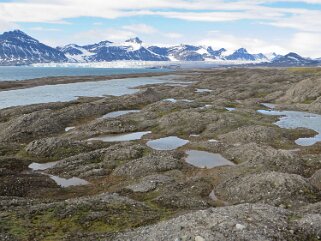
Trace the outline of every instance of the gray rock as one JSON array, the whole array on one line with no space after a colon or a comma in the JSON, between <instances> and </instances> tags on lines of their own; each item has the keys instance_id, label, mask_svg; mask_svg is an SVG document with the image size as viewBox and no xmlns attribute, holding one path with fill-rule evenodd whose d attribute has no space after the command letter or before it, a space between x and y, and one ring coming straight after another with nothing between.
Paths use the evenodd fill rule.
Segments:
<instances>
[{"instance_id":1,"label":"gray rock","mask_svg":"<svg viewBox=\"0 0 321 241\"><path fill-rule=\"evenodd\" d=\"M314 188L310 185L306 179L298 175L292 174L272 172L264 172L266 173L252 174L239 177L234 177L218 185L215 189L215 194L220 198L234 204L237 203L253 202L258 203L265 203L278 206L280 205L291 206L296 206L315 201L316 197L314 193Z\"/></svg>"},{"instance_id":2,"label":"gray rock","mask_svg":"<svg viewBox=\"0 0 321 241\"><path fill-rule=\"evenodd\" d=\"M85 142L76 141L74 140L56 137L49 137L51 138L46 138L33 141L27 145L25 149L26 153L32 156L43 158L58 159L65 158L84 152L93 151L94 147Z\"/></svg>"},{"instance_id":3,"label":"gray rock","mask_svg":"<svg viewBox=\"0 0 321 241\"><path fill-rule=\"evenodd\" d=\"M69 178L74 176L79 177L94 177L92 178L99 177L109 175L116 167L126 161L137 158L142 157L144 150L148 148L140 145L129 143L122 143L120 144L110 146L110 147L89 152L82 153L62 160L57 163L54 167L49 170L50 173Z\"/></svg>"},{"instance_id":4,"label":"gray rock","mask_svg":"<svg viewBox=\"0 0 321 241\"><path fill-rule=\"evenodd\" d=\"M196 237L200 237L205 240L246 240L250 241L255 240L295 240L295 236L289 231L288 218L290 213L284 209L272 207L273 206L256 204L254 205L245 204L235 206L220 208L213 208L182 215L176 218L159 223L155 225L140 228L117 235L111 239L104 240L132 240L148 241L177 240L195 240Z\"/></svg>"},{"instance_id":5,"label":"gray rock","mask_svg":"<svg viewBox=\"0 0 321 241\"><path fill-rule=\"evenodd\" d=\"M281 139L282 137L280 131L277 131L278 127L272 127L253 125L255 126L250 126L242 127L234 131L224 134L219 137L219 140L228 144L242 143L244 144L253 142L260 143L267 143L271 142L276 139Z\"/></svg>"},{"instance_id":6,"label":"gray rock","mask_svg":"<svg viewBox=\"0 0 321 241\"><path fill-rule=\"evenodd\" d=\"M143 178L137 183L128 186L125 188L134 192L138 192L143 193L151 191L157 188L159 185L173 181L174 179L168 176L159 174L157 174L153 175L147 176Z\"/></svg>"},{"instance_id":7,"label":"gray rock","mask_svg":"<svg viewBox=\"0 0 321 241\"><path fill-rule=\"evenodd\" d=\"M168 153L159 151L154 151L147 156L143 157L139 159L128 162L121 166L117 167L113 173L113 175L118 176L138 177L143 176L149 175L153 173L162 172L182 168L183 164L181 160L176 158L172 155Z\"/></svg>"},{"instance_id":8,"label":"gray rock","mask_svg":"<svg viewBox=\"0 0 321 241\"><path fill-rule=\"evenodd\" d=\"M321 169L317 171L316 171L313 175L309 180L312 185L317 189L320 191L321 191Z\"/></svg>"}]
</instances>

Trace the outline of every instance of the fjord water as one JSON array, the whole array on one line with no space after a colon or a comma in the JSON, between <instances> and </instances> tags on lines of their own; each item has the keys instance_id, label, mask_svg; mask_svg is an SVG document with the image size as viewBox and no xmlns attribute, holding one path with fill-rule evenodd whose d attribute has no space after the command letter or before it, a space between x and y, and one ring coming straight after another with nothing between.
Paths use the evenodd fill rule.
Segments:
<instances>
[{"instance_id":1,"label":"fjord water","mask_svg":"<svg viewBox=\"0 0 321 241\"><path fill-rule=\"evenodd\" d=\"M102 81L65 84L40 86L31 88L5 91L0 92L0 109L8 107L33 104L55 102L71 101L77 99L79 96L94 97L107 95L118 96L135 93L139 91L137 87L149 84L156 84L173 82L170 76L164 76L162 77L145 77L137 78L117 79Z\"/></svg>"},{"instance_id":2,"label":"fjord water","mask_svg":"<svg viewBox=\"0 0 321 241\"><path fill-rule=\"evenodd\" d=\"M259 113L267 115L280 116L280 120L275 123L278 127L290 129L297 128L305 128L313 130L317 132L318 133L316 136L308 138L300 138L295 141L296 144L303 146L310 146L318 142L321 142L321 115L306 112L292 111L287 111L267 110L258 110Z\"/></svg>"},{"instance_id":3,"label":"fjord water","mask_svg":"<svg viewBox=\"0 0 321 241\"><path fill-rule=\"evenodd\" d=\"M157 72L166 72L169 71L165 69L161 69L133 68L97 68L75 67L42 67L20 66L0 66L0 81L25 80L45 77L66 76L102 76L122 74L148 73Z\"/></svg>"}]
</instances>

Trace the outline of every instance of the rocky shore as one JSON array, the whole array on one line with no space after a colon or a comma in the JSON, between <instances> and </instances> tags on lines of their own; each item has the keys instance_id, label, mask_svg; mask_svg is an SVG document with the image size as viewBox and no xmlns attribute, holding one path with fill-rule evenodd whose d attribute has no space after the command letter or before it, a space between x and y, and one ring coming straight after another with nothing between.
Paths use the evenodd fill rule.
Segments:
<instances>
[{"instance_id":1,"label":"rocky shore","mask_svg":"<svg viewBox=\"0 0 321 241\"><path fill-rule=\"evenodd\" d=\"M270 110L261 103L274 103L277 110L301 111L321 114L321 68L291 68L287 69L227 69L199 70L175 73L175 77L181 84L156 84L140 87L141 91L135 94L116 97L85 97L72 101L13 107L0 110L0 240L71 240L165 240L181 241L234 240L321 240L321 142L306 146L296 144L296 139L314 137L319 133L309 128L282 128L274 123L281 117L259 113L258 110ZM0 89L26 88L41 85L43 80L36 80L28 84L0 83ZM197 156L194 165L186 161L190 150L219 155L220 159ZM117 114L113 118L104 115L125 110L136 110L129 113ZM70 78L59 80L59 84L77 82L77 78ZM98 81L97 77L83 77L80 81ZM213 162L213 168L206 167L209 161ZM219 162L223 157L228 161L223 164ZM43 83L55 84L53 79Z\"/></svg>"}]
</instances>

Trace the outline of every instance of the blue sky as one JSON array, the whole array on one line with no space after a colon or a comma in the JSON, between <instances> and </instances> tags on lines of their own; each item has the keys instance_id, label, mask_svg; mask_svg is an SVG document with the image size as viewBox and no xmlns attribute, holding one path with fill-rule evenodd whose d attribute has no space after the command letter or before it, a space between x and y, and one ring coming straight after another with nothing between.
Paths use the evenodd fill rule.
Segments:
<instances>
[{"instance_id":1,"label":"blue sky","mask_svg":"<svg viewBox=\"0 0 321 241\"><path fill-rule=\"evenodd\" d=\"M231 51L243 46L253 53L261 52L266 53L272 52L283 53L294 51L306 56L315 57L321 57L321 0L238 0L101 0L0 0L0 32L15 29L20 29L43 42L52 46L63 45L70 43L87 44L106 40L121 42L131 37L138 36L147 44L174 45L184 43L202 45L208 45L218 48L224 47Z\"/></svg>"}]
</instances>

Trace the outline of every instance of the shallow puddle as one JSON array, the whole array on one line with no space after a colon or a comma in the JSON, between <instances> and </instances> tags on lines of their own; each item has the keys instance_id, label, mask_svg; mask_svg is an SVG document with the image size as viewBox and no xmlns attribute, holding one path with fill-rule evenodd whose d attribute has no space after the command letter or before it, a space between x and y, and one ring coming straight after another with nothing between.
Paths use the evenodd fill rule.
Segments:
<instances>
[{"instance_id":1,"label":"shallow puddle","mask_svg":"<svg viewBox=\"0 0 321 241\"><path fill-rule=\"evenodd\" d=\"M143 136L152 132L148 131L145 131L147 132L137 132L126 134L108 135L96 137L88 139L88 141L95 141L112 142L120 142L136 140L142 139Z\"/></svg>"},{"instance_id":2,"label":"shallow puddle","mask_svg":"<svg viewBox=\"0 0 321 241\"><path fill-rule=\"evenodd\" d=\"M275 109L276 105L277 104L266 103L262 103L260 104L270 109Z\"/></svg>"},{"instance_id":3,"label":"shallow puddle","mask_svg":"<svg viewBox=\"0 0 321 241\"><path fill-rule=\"evenodd\" d=\"M306 112L292 111L286 111L266 110L258 110L258 112L265 115L280 116L280 120L275 123L278 127L290 129L301 128L305 128L313 130L319 133L319 134L313 137L305 138L300 138L295 141L296 144L303 146L310 146L316 143L321 141L321 115Z\"/></svg>"},{"instance_id":4,"label":"shallow puddle","mask_svg":"<svg viewBox=\"0 0 321 241\"><path fill-rule=\"evenodd\" d=\"M62 187L76 186L81 185L86 185L90 183L86 181L86 180L75 177L74 177L67 179L41 172L38 173L49 176L50 178L56 182L56 184ZM31 163L28 167L34 171L36 172L39 171L43 171L51 168L55 166L59 161L54 161L56 162L40 163Z\"/></svg>"},{"instance_id":5,"label":"shallow puddle","mask_svg":"<svg viewBox=\"0 0 321 241\"><path fill-rule=\"evenodd\" d=\"M167 98L169 99L165 99L162 101L176 103L179 101L191 103L195 101L186 99L181 99Z\"/></svg>"},{"instance_id":6,"label":"shallow puddle","mask_svg":"<svg viewBox=\"0 0 321 241\"><path fill-rule=\"evenodd\" d=\"M125 110L123 111L117 111L111 112L101 117L103 119L109 119L118 117L131 113L136 113L141 111L139 110Z\"/></svg>"},{"instance_id":7,"label":"shallow puddle","mask_svg":"<svg viewBox=\"0 0 321 241\"><path fill-rule=\"evenodd\" d=\"M208 93L213 91L209 89L208 89L196 89L195 92L198 93Z\"/></svg>"},{"instance_id":8,"label":"shallow puddle","mask_svg":"<svg viewBox=\"0 0 321 241\"><path fill-rule=\"evenodd\" d=\"M185 161L192 165L201 168L212 168L222 166L230 165L234 165L234 163L228 160L219 154L202 151L190 150L185 152L188 155Z\"/></svg>"},{"instance_id":9,"label":"shallow puddle","mask_svg":"<svg viewBox=\"0 0 321 241\"><path fill-rule=\"evenodd\" d=\"M28 167L34 171L36 171L45 170L53 167L59 162L57 161L53 162L43 163L34 163L36 162L31 163Z\"/></svg>"},{"instance_id":10,"label":"shallow puddle","mask_svg":"<svg viewBox=\"0 0 321 241\"><path fill-rule=\"evenodd\" d=\"M198 108L202 110L210 108L213 106L209 104L207 104L201 107Z\"/></svg>"},{"instance_id":11,"label":"shallow puddle","mask_svg":"<svg viewBox=\"0 0 321 241\"><path fill-rule=\"evenodd\" d=\"M171 137L167 137L149 141L145 144L148 146L153 149L158 150L174 150L187 144L190 141L182 139L175 136L169 136Z\"/></svg>"},{"instance_id":12,"label":"shallow puddle","mask_svg":"<svg viewBox=\"0 0 321 241\"><path fill-rule=\"evenodd\" d=\"M65 130L65 132L67 132L76 128L77 127L66 127Z\"/></svg>"},{"instance_id":13,"label":"shallow puddle","mask_svg":"<svg viewBox=\"0 0 321 241\"><path fill-rule=\"evenodd\" d=\"M56 182L56 184L62 187L66 187L75 186L85 185L89 184L89 182L83 179L82 179L75 177L74 177L67 179L52 175L49 175L50 178Z\"/></svg>"},{"instance_id":14,"label":"shallow puddle","mask_svg":"<svg viewBox=\"0 0 321 241\"><path fill-rule=\"evenodd\" d=\"M215 194L214 190L209 194L209 198L214 201L217 201L218 199Z\"/></svg>"}]
</instances>

